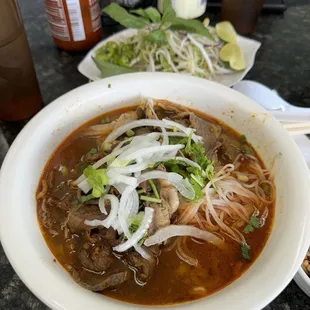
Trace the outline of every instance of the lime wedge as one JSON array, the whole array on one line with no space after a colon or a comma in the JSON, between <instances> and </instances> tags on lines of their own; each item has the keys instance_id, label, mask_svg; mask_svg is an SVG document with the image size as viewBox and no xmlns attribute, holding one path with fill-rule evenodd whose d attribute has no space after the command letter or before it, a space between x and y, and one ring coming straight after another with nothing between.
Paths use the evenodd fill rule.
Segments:
<instances>
[{"instance_id":1,"label":"lime wedge","mask_svg":"<svg viewBox=\"0 0 310 310\"><path fill-rule=\"evenodd\" d=\"M230 67L235 70L243 70L247 67L245 62L243 53L241 49L237 44L233 43L227 43L222 47L220 51L219 56L222 61L229 62Z\"/></svg>"},{"instance_id":2,"label":"lime wedge","mask_svg":"<svg viewBox=\"0 0 310 310\"><path fill-rule=\"evenodd\" d=\"M237 35L235 30L233 26L230 22L226 21L222 21L222 22L217 23L215 27L216 32L220 39L221 39L226 42L231 43L236 43L237 41Z\"/></svg>"}]
</instances>

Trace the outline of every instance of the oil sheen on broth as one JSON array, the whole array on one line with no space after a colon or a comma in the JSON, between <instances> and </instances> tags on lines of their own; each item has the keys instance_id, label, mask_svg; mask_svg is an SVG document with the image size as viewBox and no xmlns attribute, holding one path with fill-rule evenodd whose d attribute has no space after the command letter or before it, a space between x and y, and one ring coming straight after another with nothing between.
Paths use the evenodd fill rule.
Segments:
<instances>
[{"instance_id":1,"label":"oil sheen on broth","mask_svg":"<svg viewBox=\"0 0 310 310\"><path fill-rule=\"evenodd\" d=\"M209 295L221 289L239 277L255 260L263 249L271 230L274 211L275 188L270 174L244 136L209 116L162 100L150 101L143 105L113 111L100 116L83 125L65 139L50 158L43 172L37 191L37 210L40 227L47 244L58 261L70 274L75 281L85 288L122 301L146 305L165 305L192 301ZM126 176L137 177L151 171L179 174L191 186L196 197L189 199L181 195L170 182L159 179L143 182L136 188L139 199L139 209L126 220L131 235L127 237L118 225L119 214L111 227L103 227L103 222L107 217L98 208L98 198L107 193L121 201L120 187L99 183L104 179L88 167L115 150L123 140L123 147L130 146L139 135L139 142L134 150L155 146L164 145L165 137L161 127L155 125L134 127L107 143L105 139L110 133L138 120L165 119L182 124L182 128L165 123L170 145L184 145L168 156L157 153L154 164L149 157L146 166L139 174L127 173ZM174 232L175 225L195 228L211 234L206 237L178 236L156 244L153 238L167 228ZM127 250L126 242L143 226L143 218L151 212L151 221L136 246L147 253L148 259L143 258L131 245ZM143 157L124 164L112 164L114 157L100 167L109 180L114 180L107 171L115 171L145 161ZM88 175L86 191L77 179L84 174ZM190 165L185 161L174 159L182 156L197 163L202 169ZM104 200L107 214L113 209L112 200ZM146 141L151 133L155 133L153 141ZM184 128L194 128L195 132L188 130L184 132ZM95 224L94 220L100 220L101 225ZM197 138L203 136L203 143ZM130 185L122 184L123 188Z\"/></svg>"}]
</instances>

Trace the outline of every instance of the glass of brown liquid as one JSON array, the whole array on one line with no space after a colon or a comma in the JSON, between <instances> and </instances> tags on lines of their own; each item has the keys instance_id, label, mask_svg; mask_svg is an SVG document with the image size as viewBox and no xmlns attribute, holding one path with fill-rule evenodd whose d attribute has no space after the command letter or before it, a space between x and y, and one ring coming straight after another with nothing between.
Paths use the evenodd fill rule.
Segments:
<instances>
[{"instance_id":1,"label":"glass of brown liquid","mask_svg":"<svg viewBox=\"0 0 310 310\"><path fill-rule=\"evenodd\" d=\"M0 120L15 121L26 119L30 117L40 110L42 106L42 100L34 68L25 32L23 26L16 0L0 0L0 19L1 23L0 32Z\"/></svg>"}]
</instances>

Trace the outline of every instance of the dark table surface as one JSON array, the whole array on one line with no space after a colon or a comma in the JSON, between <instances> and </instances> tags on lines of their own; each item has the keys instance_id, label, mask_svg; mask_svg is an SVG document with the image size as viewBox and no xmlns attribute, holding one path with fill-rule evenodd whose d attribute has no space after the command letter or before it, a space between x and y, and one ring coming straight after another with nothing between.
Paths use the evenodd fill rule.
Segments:
<instances>
[{"instance_id":1,"label":"dark table surface","mask_svg":"<svg viewBox=\"0 0 310 310\"><path fill-rule=\"evenodd\" d=\"M300 106L310 106L310 0L286 0L289 9L283 14L262 14L255 32L252 37L262 42L262 46L257 55L255 65L246 78L256 80L278 90L282 97L291 103ZM77 70L77 66L85 53L70 54L66 52L58 50L53 44L48 27L42 0L21 0L20 6L43 98L44 104L48 104L56 98L74 88L88 82ZM15 273L0 246L0 309L29 309L42 310L48 308L37 299L27 288ZM265 310L292 310L296 309L310 310L310 299L300 290L293 280L287 287ZM8 148L25 123L8 123L0 122L0 164ZM104 27L104 37L118 30L118 27ZM218 20L219 14L215 12L209 12L213 20Z\"/></svg>"}]
</instances>

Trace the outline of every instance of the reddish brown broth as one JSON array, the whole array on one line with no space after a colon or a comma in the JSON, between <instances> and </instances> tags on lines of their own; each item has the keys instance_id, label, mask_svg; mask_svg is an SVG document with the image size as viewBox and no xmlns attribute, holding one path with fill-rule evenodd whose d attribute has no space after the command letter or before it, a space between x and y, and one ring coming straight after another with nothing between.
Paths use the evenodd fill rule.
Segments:
<instances>
[{"instance_id":1,"label":"reddish brown broth","mask_svg":"<svg viewBox=\"0 0 310 310\"><path fill-rule=\"evenodd\" d=\"M247 261L241 257L240 245L226 237L227 248L223 250L207 243L200 244L187 237L187 247L199 263L198 267L193 267L180 260L175 250L165 251L165 246L161 247L162 251L159 257L159 262L152 276L144 286L137 285L133 277L128 281L111 290L102 291L103 295L126 302L147 305L163 305L187 302L207 296L225 287L243 274L257 258L265 245L271 230L274 212L274 205L269 206L269 214L264 226L245 236L251 247L251 261ZM43 172L41 179L46 179L52 170L56 172L51 184L52 188L69 179L75 179L83 172L83 166L77 171L72 171L80 161L81 156L96 146L96 140L84 138L80 135L85 128L91 125L100 123L102 117L108 115L111 120L116 118L122 113L129 110L123 108L102 115L86 123L76 130L62 142L50 158ZM41 230L47 244L53 254L64 268L69 272L69 268L79 264L76 253L83 240L76 237L71 241L66 240L63 231L58 229L58 235L53 237L49 229L41 225L39 215L41 205L38 201L38 217ZM216 122L234 139L239 139L240 135L232 129L202 113L193 110L200 117ZM53 216L56 220L55 226L64 221L67 212L54 208ZM69 176L65 177L58 171L54 169L61 164L67 164ZM66 192L66 187L53 194L55 198L61 198ZM192 288L205 287L206 292L197 291ZM124 263L119 261L111 267L118 267Z\"/></svg>"}]
</instances>

